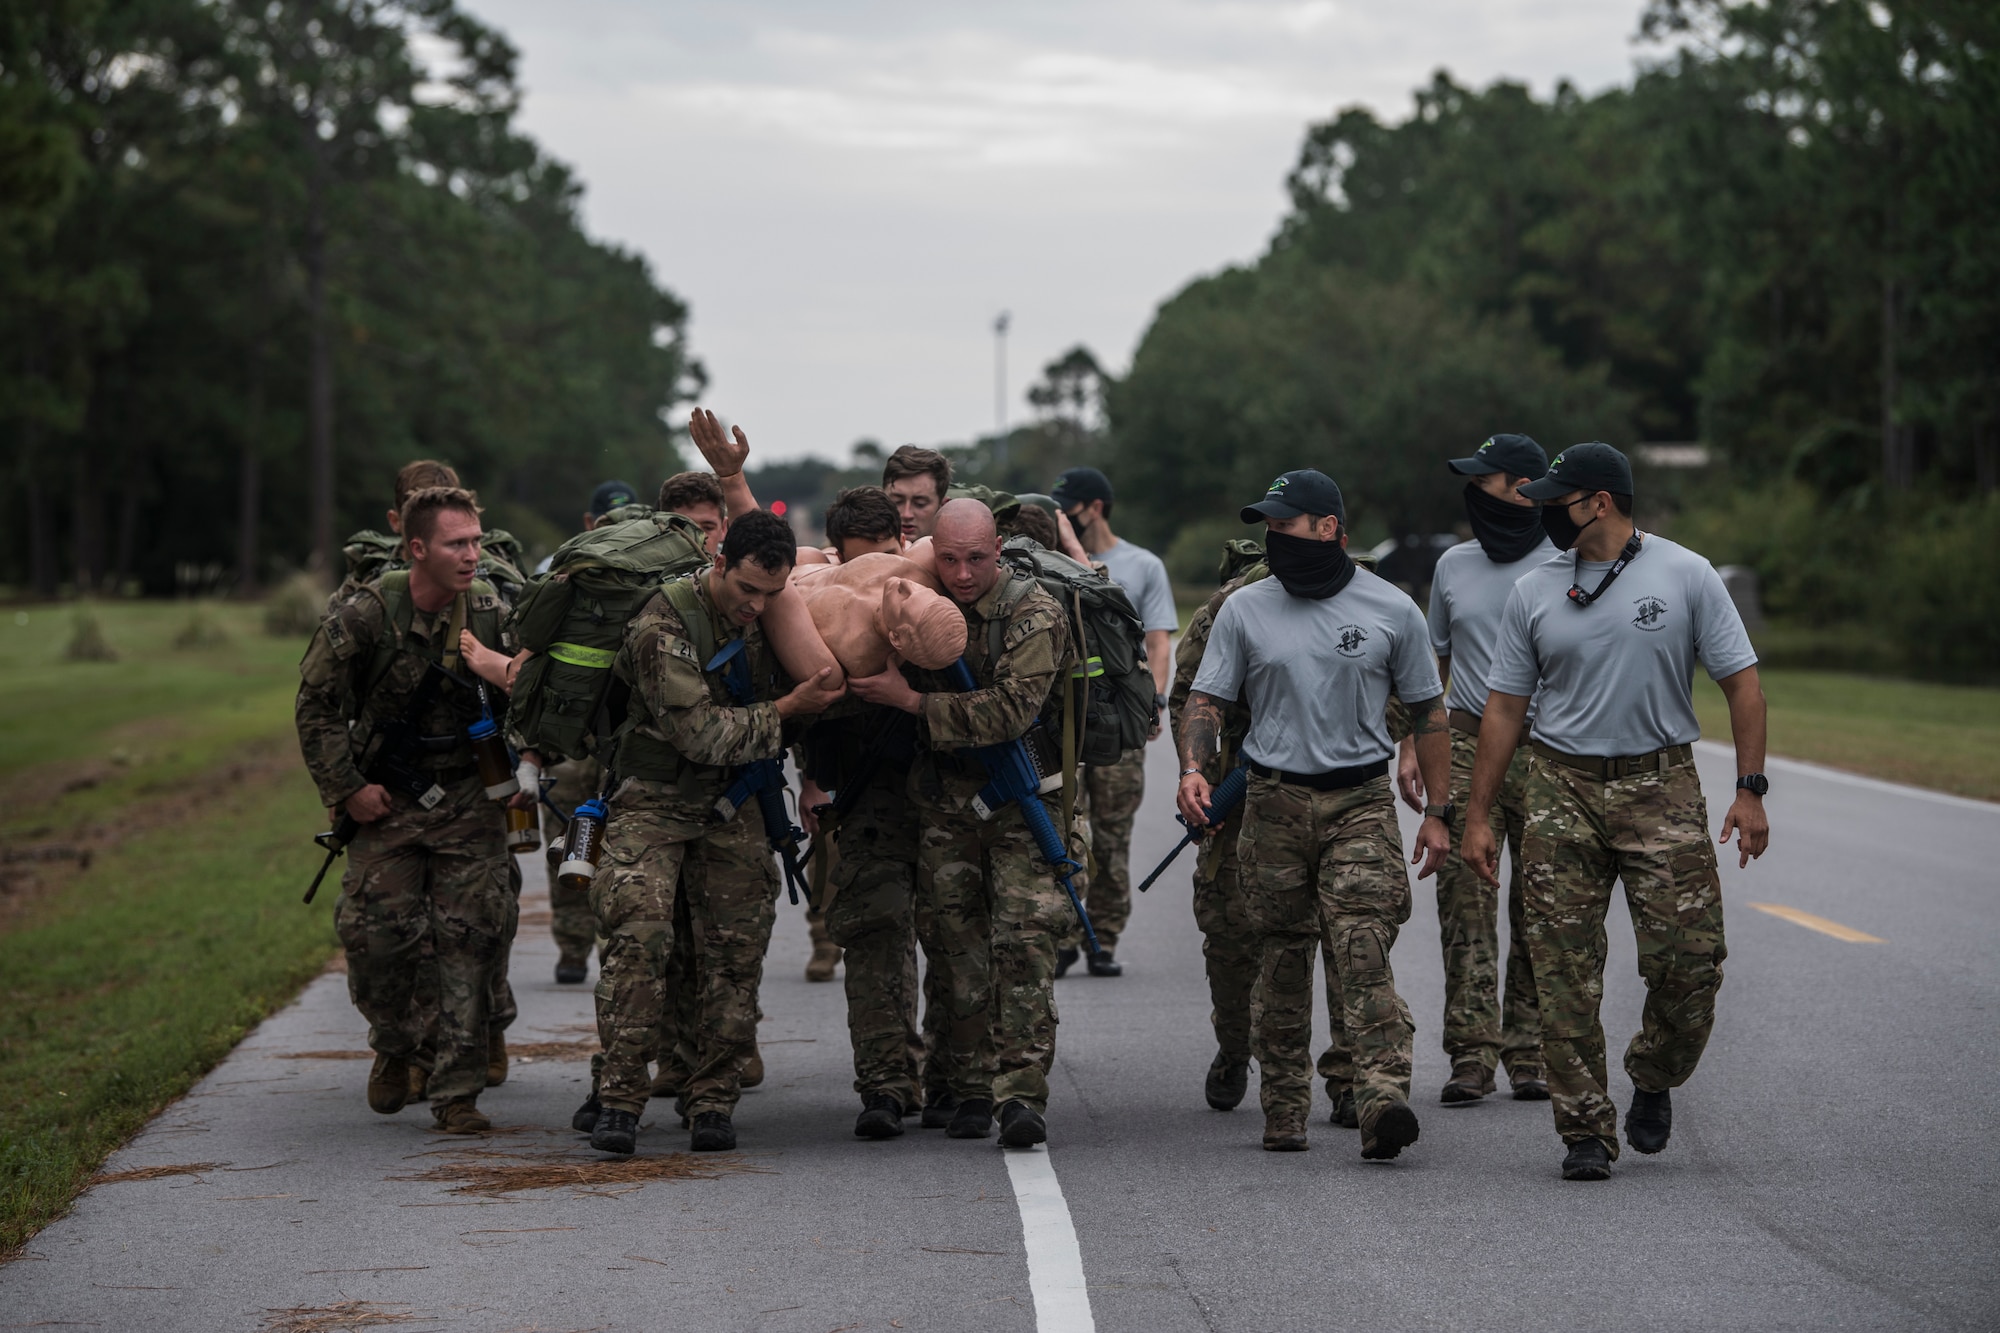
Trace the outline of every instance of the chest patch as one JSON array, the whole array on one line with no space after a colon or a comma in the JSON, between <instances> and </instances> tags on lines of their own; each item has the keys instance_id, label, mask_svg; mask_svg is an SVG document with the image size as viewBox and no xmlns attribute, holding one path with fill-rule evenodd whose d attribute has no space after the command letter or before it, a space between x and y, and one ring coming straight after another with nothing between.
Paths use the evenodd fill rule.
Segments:
<instances>
[{"instance_id":1,"label":"chest patch","mask_svg":"<svg viewBox=\"0 0 2000 1333\"><path fill-rule=\"evenodd\" d=\"M1635 614L1631 624L1644 631L1656 632L1664 628L1669 609L1666 603L1658 597L1648 595L1638 599L1634 602Z\"/></svg>"},{"instance_id":2,"label":"chest patch","mask_svg":"<svg viewBox=\"0 0 2000 1333\"><path fill-rule=\"evenodd\" d=\"M1338 652L1344 657L1353 658L1359 657L1364 653L1366 644L1370 636L1367 630L1360 626L1349 624L1341 627L1336 646Z\"/></svg>"}]
</instances>

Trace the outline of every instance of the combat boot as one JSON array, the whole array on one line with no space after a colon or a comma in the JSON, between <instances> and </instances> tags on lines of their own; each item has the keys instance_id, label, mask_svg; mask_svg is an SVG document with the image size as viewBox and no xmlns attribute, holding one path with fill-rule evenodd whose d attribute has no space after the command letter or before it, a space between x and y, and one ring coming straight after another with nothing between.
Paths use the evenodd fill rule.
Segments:
<instances>
[{"instance_id":1,"label":"combat boot","mask_svg":"<svg viewBox=\"0 0 2000 1333\"><path fill-rule=\"evenodd\" d=\"M821 983L832 981L844 955L842 949L829 941L815 942L811 958L805 969L805 979L809 982Z\"/></svg>"},{"instance_id":2,"label":"combat boot","mask_svg":"<svg viewBox=\"0 0 2000 1333\"><path fill-rule=\"evenodd\" d=\"M1375 1116L1371 1124L1364 1128L1362 1154L1363 1160L1389 1160L1398 1156L1403 1148L1417 1142L1420 1132L1417 1117L1407 1103L1399 1099L1393 1101Z\"/></svg>"},{"instance_id":3,"label":"combat boot","mask_svg":"<svg viewBox=\"0 0 2000 1333\"><path fill-rule=\"evenodd\" d=\"M487 1052L486 1083L489 1088L506 1083L509 1072L510 1063L505 1040L504 1030L496 1029L490 1031Z\"/></svg>"},{"instance_id":4,"label":"combat boot","mask_svg":"<svg viewBox=\"0 0 2000 1333\"><path fill-rule=\"evenodd\" d=\"M1219 1051L1212 1061L1206 1077L1204 1089L1207 1104L1216 1111L1231 1111L1241 1103L1247 1091L1248 1060L1234 1059Z\"/></svg>"},{"instance_id":5,"label":"combat boot","mask_svg":"<svg viewBox=\"0 0 2000 1333\"><path fill-rule=\"evenodd\" d=\"M558 985L574 985L583 983L587 979L588 969L587 960L563 958L557 962L554 972L554 979Z\"/></svg>"},{"instance_id":6,"label":"combat boot","mask_svg":"<svg viewBox=\"0 0 2000 1333\"><path fill-rule=\"evenodd\" d=\"M957 1098L948 1091L939 1091L931 1095L923 1107L919 1125L926 1129L943 1129L950 1125L959 1105Z\"/></svg>"},{"instance_id":7,"label":"combat boot","mask_svg":"<svg viewBox=\"0 0 2000 1333\"><path fill-rule=\"evenodd\" d=\"M948 1137L956 1139L984 1139L990 1134L994 1105L990 1099L980 1098L970 1098L959 1103L947 1129Z\"/></svg>"},{"instance_id":8,"label":"combat boot","mask_svg":"<svg viewBox=\"0 0 2000 1333\"><path fill-rule=\"evenodd\" d=\"M1624 1126L1627 1141L1635 1151L1648 1155L1657 1154L1666 1147L1670 1137L1672 1113L1670 1091L1649 1092L1635 1087L1633 1100L1627 1114Z\"/></svg>"},{"instance_id":9,"label":"combat boot","mask_svg":"<svg viewBox=\"0 0 2000 1333\"><path fill-rule=\"evenodd\" d=\"M1601 1139L1592 1137L1581 1140L1570 1146L1562 1164L1562 1178L1567 1181L1606 1181L1611 1175L1609 1151Z\"/></svg>"},{"instance_id":10,"label":"combat boot","mask_svg":"<svg viewBox=\"0 0 2000 1333\"><path fill-rule=\"evenodd\" d=\"M427 1100L428 1081L432 1071L413 1061L409 1066L409 1085L408 1104L415 1104Z\"/></svg>"},{"instance_id":11,"label":"combat boot","mask_svg":"<svg viewBox=\"0 0 2000 1333\"><path fill-rule=\"evenodd\" d=\"M1111 978L1122 976L1123 968L1115 959L1111 951L1107 949L1101 949L1091 955L1087 962L1088 974L1094 977Z\"/></svg>"},{"instance_id":12,"label":"combat boot","mask_svg":"<svg viewBox=\"0 0 2000 1333\"><path fill-rule=\"evenodd\" d=\"M491 1128L491 1121L478 1110L473 1098L451 1098L433 1109L436 1130L446 1133L466 1135L479 1133Z\"/></svg>"},{"instance_id":13,"label":"combat boot","mask_svg":"<svg viewBox=\"0 0 2000 1333\"><path fill-rule=\"evenodd\" d=\"M639 1118L633 1113L613 1108L602 1108L596 1117L590 1140L590 1146L597 1151L630 1156L635 1150Z\"/></svg>"},{"instance_id":14,"label":"combat boot","mask_svg":"<svg viewBox=\"0 0 2000 1333\"><path fill-rule=\"evenodd\" d=\"M873 1093L864 1098L864 1110L857 1119L854 1131L856 1137L878 1140L901 1136L905 1131L902 1122L903 1110L900 1100L891 1094Z\"/></svg>"},{"instance_id":15,"label":"combat boot","mask_svg":"<svg viewBox=\"0 0 2000 1333\"><path fill-rule=\"evenodd\" d=\"M1494 1090L1494 1073L1477 1058L1465 1057L1454 1061L1452 1075L1442 1089L1440 1101L1445 1104L1460 1104L1478 1100Z\"/></svg>"},{"instance_id":16,"label":"combat boot","mask_svg":"<svg viewBox=\"0 0 2000 1333\"><path fill-rule=\"evenodd\" d=\"M1001 1145L1011 1148L1028 1148L1045 1142L1047 1137L1045 1118L1039 1113L1020 1100L1009 1100L1000 1107L999 1116Z\"/></svg>"},{"instance_id":17,"label":"combat boot","mask_svg":"<svg viewBox=\"0 0 2000 1333\"><path fill-rule=\"evenodd\" d=\"M1266 1152L1304 1152L1309 1150L1305 1115L1292 1110L1266 1111L1262 1145Z\"/></svg>"},{"instance_id":18,"label":"combat boot","mask_svg":"<svg viewBox=\"0 0 2000 1333\"><path fill-rule=\"evenodd\" d=\"M717 1111L706 1111L693 1116L690 1146L693 1152L733 1151L738 1143L730 1116L726 1113Z\"/></svg>"},{"instance_id":19,"label":"combat boot","mask_svg":"<svg viewBox=\"0 0 2000 1333\"><path fill-rule=\"evenodd\" d=\"M1332 1096L1333 1104L1328 1123L1347 1129L1357 1129L1359 1125L1357 1104L1355 1094L1351 1088L1344 1088Z\"/></svg>"},{"instance_id":20,"label":"combat boot","mask_svg":"<svg viewBox=\"0 0 2000 1333\"><path fill-rule=\"evenodd\" d=\"M1543 1070L1536 1066L1510 1067L1509 1074L1513 1099L1523 1101L1550 1101L1550 1092Z\"/></svg>"},{"instance_id":21,"label":"combat boot","mask_svg":"<svg viewBox=\"0 0 2000 1333\"><path fill-rule=\"evenodd\" d=\"M1057 950L1055 974L1056 979L1065 976L1067 972L1078 960L1081 952L1075 948L1062 947Z\"/></svg>"},{"instance_id":22,"label":"combat boot","mask_svg":"<svg viewBox=\"0 0 2000 1333\"><path fill-rule=\"evenodd\" d=\"M766 1075L765 1066L759 1049L754 1048L743 1066L739 1081L739 1089L750 1089L761 1085Z\"/></svg>"},{"instance_id":23,"label":"combat boot","mask_svg":"<svg viewBox=\"0 0 2000 1333\"><path fill-rule=\"evenodd\" d=\"M382 1114L395 1114L409 1104L412 1079L412 1066L402 1059L378 1053L375 1057L367 1083L367 1101L372 1111Z\"/></svg>"},{"instance_id":24,"label":"combat boot","mask_svg":"<svg viewBox=\"0 0 2000 1333\"><path fill-rule=\"evenodd\" d=\"M593 1133L603 1109L597 1093L594 1088L583 1103L572 1115L572 1127L577 1132L587 1134Z\"/></svg>"}]
</instances>

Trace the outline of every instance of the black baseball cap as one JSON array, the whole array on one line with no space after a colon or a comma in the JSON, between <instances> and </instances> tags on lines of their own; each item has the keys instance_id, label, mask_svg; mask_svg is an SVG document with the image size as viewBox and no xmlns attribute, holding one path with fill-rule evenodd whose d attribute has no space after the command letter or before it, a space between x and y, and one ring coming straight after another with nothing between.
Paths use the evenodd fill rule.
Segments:
<instances>
[{"instance_id":1,"label":"black baseball cap","mask_svg":"<svg viewBox=\"0 0 2000 1333\"><path fill-rule=\"evenodd\" d=\"M1593 493L1603 491L1625 495L1634 494L1633 475L1629 461L1623 453L1605 443L1591 442L1568 447L1557 456L1544 477L1520 486L1517 494L1532 500L1550 500L1577 490Z\"/></svg>"},{"instance_id":2,"label":"black baseball cap","mask_svg":"<svg viewBox=\"0 0 2000 1333\"><path fill-rule=\"evenodd\" d=\"M1288 472L1272 481L1263 500L1240 510L1240 519L1247 524L1254 524L1269 518L1286 519L1305 514L1316 516L1334 515L1345 525L1344 503L1339 487L1331 478L1316 470L1305 469Z\"/></svg>"},{"instance_id":3,"label":"black baseball cap","mask_svg":"<svg viewBox=\"0 0 2000 1333\"><path fill-rule=\"evenodd\" d=\"M1055 482L1050 495L1059 507L1066 510L1073 505L1084 505L1096 500L1110 502L1114 499L1111 484L1103 472L1092 467L1076 467L1064 471Z\"/></svg>"},{"instance_id":4,"label":"black baseball cap","mask_svg":"<svg viewBox=\"0 0 2000 1333\"><path fill-rule=\"evenodd\" d=\"M1471 476L1497 473L1524 476L1532 480L1542 477L1548 469L1547 455L1540 445L1526 435L1505 433L1491 436L1469 457L1448 460L1448 467L1453 473Z\"/></svg>"},{"instance_id":5,"label":"black baseball cap","mask_svg":"<svg viewBox=\"0 0 2000 1333\"><path fill-rule=\"evenodd\" d=\"M638 495L635 488L623 481L612 480L601 483L594 491L588 511L593 518L600 517L614 509L637 502Z\"/></svg>"}]
</instances>

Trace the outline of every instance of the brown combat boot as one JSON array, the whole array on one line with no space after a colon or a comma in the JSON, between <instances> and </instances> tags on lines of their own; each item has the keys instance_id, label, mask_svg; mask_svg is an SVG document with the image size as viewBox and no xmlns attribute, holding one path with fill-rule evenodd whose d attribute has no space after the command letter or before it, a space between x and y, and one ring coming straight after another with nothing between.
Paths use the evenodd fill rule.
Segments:
<instances>
[{"instance_id":1,"label":"brown combat boot","mask_svg":"<svg viewBox=\"0 0 2000 1333\"><path fill-rule=\"evenodd\" d=\"M812 956L805 969L805 980L817 983L833 981L844 953L840 947L828 940L815 942Z\"/></svg>"},{"instance_id":2,"label":"brown combat boot","mask_svg":"<svg viewBox=\"0 0 2000 1333\"><path fill-rule=\"evenodd\" d=\"M1537 1066L1515 1066L1508 1069L1513 1099L1524 1101L1550 1101L1550 1093L1544 1070Z\"/></svg>"},{"instance_id":3,"label":"brown combat boot","mask_svg":"<svg viewBox=\"0 0 2000 1333\"><path fill-rule=\"evenodd\" d=\"M765 1069L760 1050L754 1047L752 1052L744 1064L739 1083L740 1088L747 1089L759 1086L765 1079Z\"/></svg>"},{"instance_id":4,"label":"brown combat boot","mask_svg":"<svg viewBox=\"0 0 2000 1333\"><path fill-rule=\"evenodd\" d=\"M487 1052L486 1083L489 1087L501 1085L507 1081L510 1063L503 1030L495 1029L490 1031Z\"/></svg>"},{"instance_id":5,"label":"brown combat boot","mask_svg":"<svg viewBox=\"0 0 2000 1333\"><path fill-rule=\"evenodd\" d=\"M413 1067L401 1059L378 1053L375 1057L367 1083L367 1100L371 1110L381 1114L396 1114L409 1103Z\"/></svg>"},{"instance_id":6,"label":"brown combat boot","mask_svg":"<svg viewBox=\"0 0 2000 1333\"><path fill-rule=\"evenodd\" d=\"M427 1100L427 1088L431 1071L416 1063L409 1063L409 1089L407 1104L417 1104Z\"/></svg>"},{"instance_id":7,"label":"brown combat boot","mask_svg":"<svg viewBox=\"0 0 2000 1333\"><path fill-rule=\"evenodd\" d=\"M480 1133L491 1128L491 1121L477 1109L474 1098L454 1098L433 1109L436 1128L440 1132L465 1135Z\"/></svg>"},{"instance_id":8,"label":"brown combat boot","mask_svg":"<svg viewBox=\"0 0 2000 1333\"><path fill-rule=\"evenodd\" d=\"M1442 1089L1440 1101L1446 1104L1466 1103L1478 1100L1495 1090L1494 1071L1476 1058L1461 1058L1454 1061L1452 1076Z\"/></svg>"},{"instance_id":9,"label":"brown combat boot","mask_svg":"<svg viewBox=\"0 0 2000 1333\"><path fill-rule=\"evenodd\" d=\"M1309 1150L1305 1115L1295 1111L1280 1110L1267 1112L1262 1144L1264 1150L1274 1152L1303 1152Z\"/></svg>"}]
</instances>

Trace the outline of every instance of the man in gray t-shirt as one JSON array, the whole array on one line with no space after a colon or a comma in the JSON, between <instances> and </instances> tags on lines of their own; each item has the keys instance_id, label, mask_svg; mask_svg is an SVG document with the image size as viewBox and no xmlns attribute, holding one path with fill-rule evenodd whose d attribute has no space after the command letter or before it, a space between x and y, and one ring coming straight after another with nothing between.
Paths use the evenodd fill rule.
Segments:
<instances>
[{"instance_id":1,"label":"man in gray t-shirt","mask_svg":"<svg viewBox=\"0 0 2000 1333\"><path fill-rule=\"evenodd\" d=\"M1306 469L1277 478L1262 501L1240 512L1245 523L1265 522L1271 577L1241 588L1222 605L1181 720L1179 808L1191 827L1208 826L1211 790L1202 770L1223 734L1223 705L1241 699L1253 716L1242 750L1251 773L1238 845L1246 916L1260 943L1252 1051L1259 1065L1267 1151L1304 1151L1312 1093L1312 979L1315 954L1323 947L1331 963L1328 991L1341 997L1338 1021L1352 1053L1363 1158L1390 1159L1418 1139L1418 1121L1408 1104L1413 1026L1390 969L1389 952L1412 907L1387 768L1393 750L1383 712L1392 687L1407 706L1415 728L1420 766L1431 789L1444 790L1450 767L1443 699L1419 611L1401 591L1355 566L1345 551L1344 503L1332 479ZM1432 875L1448 850L1448 810L1429 808L1417 838L1422 878Z\"/></svg>"},{"instance_id":2,"label":"man in gray t-shirt","mask_svg":"<svg viewBox=\"0 0 2000 1333\"><path fill-rule=\"evenodd\" d=\"M1444 552L1433 574L1427 621L1440 672L1449 676L1447 703L1452 759L1450 796L1453 843L1461 837L1488 677L1509 593L1522 574L1558 554L1541 527L1535 503L1518 495L1516 488L1545 474L1548 461L1540 446L1523 434L1495 434L1469 456L1447 461L1451 472L1467 477L1463 504L1475 537ZM1515 1100L1545 1100L1549 1096L1541 1062L1539 1013L1521 910L1523 803L1527 750L1516 749L1489 818L1495 839L1506 838L1513 848L1506 904L1510 928L1503 1004L1498 928L1498 892L1454 853L1437 875L1437 898L1445 981L1442 1041L1453 1070L1439 1097L1446 1104L1474 1102L1493 1090L1496 1065L1504 1062ZM1419 809L1425 800L1411 739L1404 740L1397 778L1408 803Z\"/></svg>"},{"instance_id":3,"label":"man in gray t-shirt","mask_svg":"<svg viewBox=\"0 0 2000 1333\"><path fill-rule=\"evenodd\" d=\"M1719 578L1704 559L1669 541L1634 528L1630 463L1608 444L1586 444L1563 451L1544 478L1520 488L1528 498L1546 500L1543 524L1558 548L1575 553L1529 570L1510 592L1489 683L1461 854L1489 882L1497 869L1497 847L1487 817L1525 721L1531 692L1537 704L1524 798L1529 814L1522 848L1525 920L1542 1019L1542 1041L1557 1128L1566 1145L1564 1179L1605 1180L1619 1149L1599 1011L1605 955L1603 924L1614 882L1623 880L1647 990L1642 1026L1624 1055L1635 1094L1624 1125L1627 1142L1641 1154L1663 1151L1671 1131L1671 1089L1691 1077L1711 1031L1726 950L1716 853L1690 745L1700 734L1691 703L1692 666L1698 659L1718 682L1728 703L1740 778L1718 841L1739 835L1739 865L1764 852L1770 829L1762 807L1765 710L1753 649Z\"/></svg>"},{"instance_id":4,"label":"man in gray t-shirt","mask_svg":"<svg viewBox=\"0 0 2000 1333\"><path fill-rule=\"evenodd\" d=\"M1114 499L1109 479L1096 468L1080 467L1064 471L1052 488L1051 494L1092 561L1104 566L1109 578L1125 590L1142 621L1146 654L1156 687L1156 718L1152 736L1159 735L1158 709L1162 708L1172 675L1171 637L1179 622L1165 565L1155 554L1121 539L1112 531L1110 520ZM1084 786L1090 823L1093 872L1089 878L1087 905L1101 948L1087 963L1091 976L1121 976L1124 967L1112 955L1130 915L1132 896L1128 857L1134 821L1144 793L1144 750L1134 748L1113 765L1086 768ZM1058 959L1058 976L1074 961L1074 951L1064 950Z\"/></svg>"}]
</instances>

